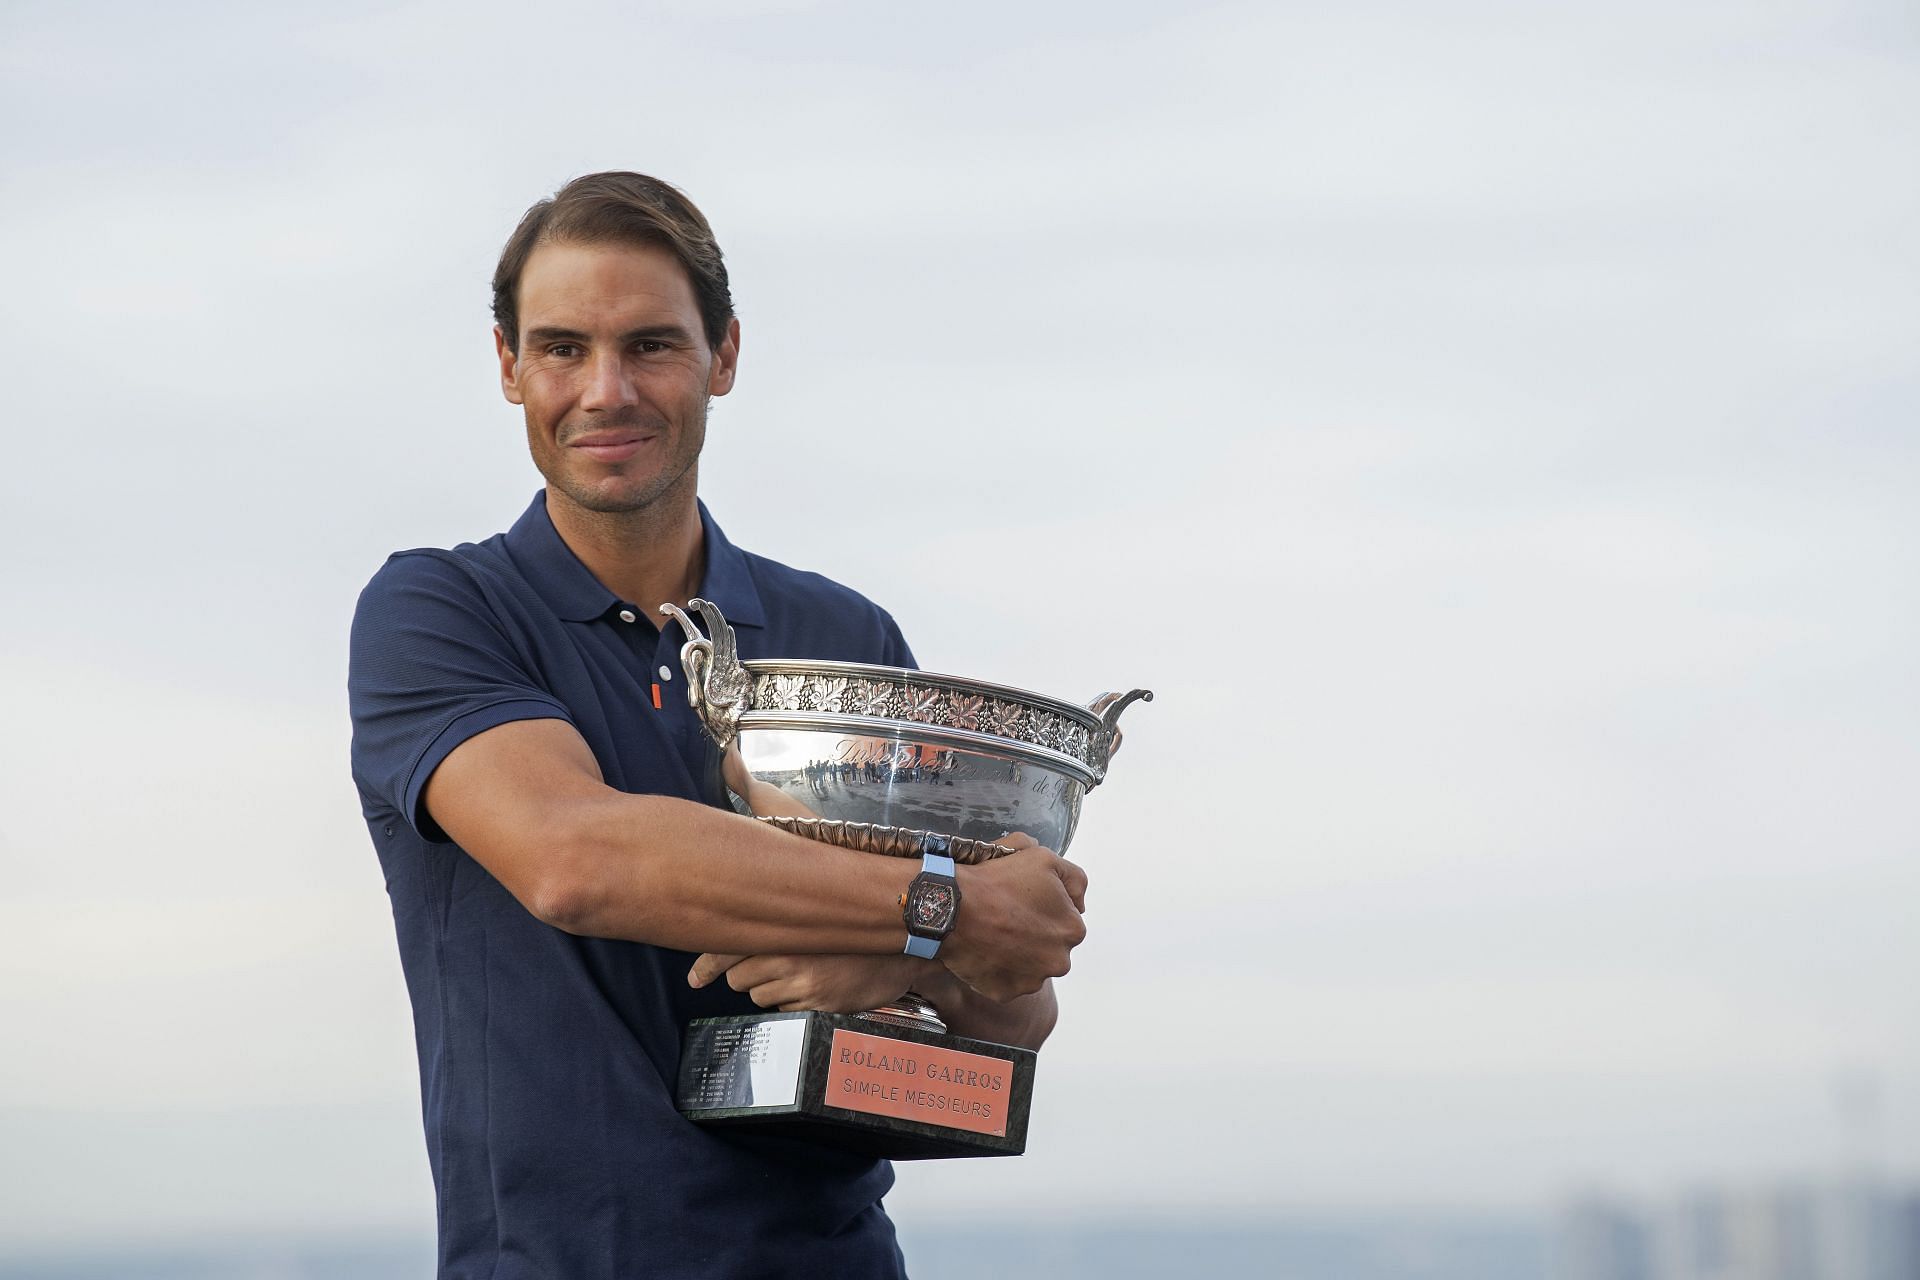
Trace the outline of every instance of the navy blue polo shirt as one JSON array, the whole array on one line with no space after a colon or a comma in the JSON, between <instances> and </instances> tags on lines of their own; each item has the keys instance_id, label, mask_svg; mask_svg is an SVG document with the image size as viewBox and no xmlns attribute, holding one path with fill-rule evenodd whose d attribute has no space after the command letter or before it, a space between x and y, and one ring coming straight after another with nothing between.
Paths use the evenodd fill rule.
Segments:
<instances>
[{"instance_id":1,"label":"navy blue polo shirt","mask_svg":"<svg viewBox=\"0 0 1920 1280\"><path fill-rule=\"evenodd\" d=\"M627 1280L632 1277L901 1276L904 1267L880 1199L894 1180L889 1164L800 1141L722 1132L688 1123L672 1105L682 1031L690 1018L754 1012L751 1000L722 983L696 992L684 980L694 955L626 941L577 937L540 922L430 820L420 801L430 773L463 740L506 721L551 717L571 722L590 746L609 785L620 790L723 804L717 757L686 703L678 627L655 628L652 601L622 601L591 575L554 530L541 493L508 533L450 550L412 550L393 555L363 591L353 624L350 675L353 774L388 886L415 1023L427 1141L438 1202L441 1276L501 1280ZM890 615L847 587L733 548L702 505L706 568L700 595L717 602L736 629L741 656L825 658L913 666L912 655Z\"/></svg>"}]
</instances>

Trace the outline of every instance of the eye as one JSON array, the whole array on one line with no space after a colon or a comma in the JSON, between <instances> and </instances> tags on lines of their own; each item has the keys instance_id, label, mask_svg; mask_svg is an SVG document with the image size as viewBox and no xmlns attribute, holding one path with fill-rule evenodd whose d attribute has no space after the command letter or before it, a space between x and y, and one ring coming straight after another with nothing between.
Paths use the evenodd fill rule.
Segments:
<instances>
[{"instance_id":1,"label":"eye","mask_svg":"<svg viewBox=\"0 0 1920 1280\"><path fill-rule=\"evenodd\" d=\"M667 350L667 344L659 340L647 339L635 342L633 349L643 354L652 354Z\"/></svg>"},{"instance_id":2,"label":"eye","mask_svg":"<svg viewBox=\"0 0 1920 1280\"><path fill-rule=\"evenodd\" d=\"M567 342L560 342L549 345L546 349L546 354L559 358L570 358L578 354L580 350L578 344Z\"/></svg>"}]
</instances>

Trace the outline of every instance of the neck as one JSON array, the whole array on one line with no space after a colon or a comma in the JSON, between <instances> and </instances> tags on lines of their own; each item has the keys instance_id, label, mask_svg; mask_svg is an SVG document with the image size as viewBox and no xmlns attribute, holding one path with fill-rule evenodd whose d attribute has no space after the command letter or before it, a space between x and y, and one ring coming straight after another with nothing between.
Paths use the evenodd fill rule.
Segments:
<instances>
[{"instance_id":1,"label":"neck","mask_svg":"<svg viewBox=\"0 0 1920 1280\"><path fill-rule=\"evenodd\" d=\"M704 537L693 486L688 484L683 494L665 494L639 511L597 512L579 506L548 486L547 510L558 534L596 579L620 598L637 606L657 628L662 621L655 612L660 604L670 602L684 607L699 588L705 565Z\"/></svg>"}]
</instances>

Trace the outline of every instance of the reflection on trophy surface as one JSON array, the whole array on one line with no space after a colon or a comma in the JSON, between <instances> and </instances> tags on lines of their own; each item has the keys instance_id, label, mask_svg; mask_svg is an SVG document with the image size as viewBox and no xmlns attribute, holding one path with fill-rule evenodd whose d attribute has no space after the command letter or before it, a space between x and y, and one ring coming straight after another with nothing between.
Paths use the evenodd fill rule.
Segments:
<instances>
[{"instance_id":1,"label":"reflection on trophy surface","mask_svg":"<svg viewBox=\"0 0 1920 1280\"><path fill-rule=\"evenodd\" d=\"M1058 852L1066 846L1078 813L1079 795L1062 776L1023 768L1019 759L995 752L851 733L770 729L749 734L727 747L727 783L746 811L757 817L832 820L900 830L927 830L990 847L1015 830Z\"/></svg>"},{"instance_id":2,"label":"reflection on trophy surface","mask_svg":"<svg viewBox=\"0 0 1920 1280\"><path fill-rule=\"evenodd\" d=\"M1031 841L1063 854L1073 838L1084 796L1103 779L1120 735L1116 719L1135 700L1152 700L1149 690L1104 694L1088 707L981 681L876 665L790 659L740 661L731 628L715 605L697 598L689 603L706 627L675 605L660 606L690 637L681 652L690 703L723 753L723 777L739 811L812 839L891 856L947 855L960 863L983 862ZM950 1037L932 1005L911 991L889 1006L860 1015L791 1014L693 1024L682 1069L681 1106L693 1119L710 1122L750 1121L897 1157L1018 1153L1024 1147L1026 1099L1031 1089L1033 1051ZM847 1037L849 1025L1001 1071L1013 1085L997 1126L984 1127L944 1115L857 1115L808 1092L820 1037L791 1018L836 1022L832 1035Z\"/></svg>"}]
</instances>

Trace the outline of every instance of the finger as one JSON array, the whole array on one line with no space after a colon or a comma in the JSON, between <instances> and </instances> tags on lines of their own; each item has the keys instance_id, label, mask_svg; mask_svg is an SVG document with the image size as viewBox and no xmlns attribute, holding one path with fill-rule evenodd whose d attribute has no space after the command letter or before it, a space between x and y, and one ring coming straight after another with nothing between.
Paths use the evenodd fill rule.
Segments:
<instances>
[{"instance_id":1,"label":"finger","mask_svg":"<svg viewBox=\"0 0 1920 1280\"><path fill-rule=\"evenodd\" d=\"M741 959L727 971L726 977L729 985L736 991L747 992L777 978L785 970L778 957L754 956Z\"/></svg>"},{"instance_id":2,"label":"finger","mask_svg":"<svg viewBox=\"0 0 1920 1280\"><path fill-rule=\"evenodd\" d=\"M726 784L735 794L744 796L748 789L749 779L736 742L724 752L722 763L723 778Z\"/></svg>"},{"instance_id":3,"label":"finger","mask_svg":"<svg viewBox=\"0 0 1920 1280\"><path fill-rule=\"evenodd\" d=\"M818 991L799 972L784 971L768 975L752 987L748 994L755 1004L763 1008L786 1011L819 1009L823 1007Z\"/></svg>"},{"instance_id":4,"label":"finger","mask_svg":"<svg viewBox=\"0 0 1920 1280\"><path fill-rule=\"evenodd\" d=\"M769 1009L786 1009L790 1007L803 1007L803 1003L799 998L799 993L791 981L784 979L772 979L753 986L747 993L752 1001L759 1007Z\"/></svg>"},{"instance_id":5,"label":"finger","mask_svg":"<svg viewBox=\"0 0 1920 1280\"><path fill-rule=\"evenodd\" d=\"M1080 912L1085 913L1085 897L1088 881L1086 874L1079 866L1063 858L1056 860L1055 869L1075 906Z\"/></svg>"},{"instance_id":6,"label":"finger","mask_svg":"<svg viewBox=\"0 0 1920 1280\"><path fill-rule=\"evenodd\" d=\"M1039 843L1036 838L1025 832L1015 831L1002 836L996 843L1000 844L1016 851L1027 848L1036 847Z\"/></svg>"},{"instance_id":7,"label":"finger","mask_svg":"<svg viewBox=\"0 0 1920 1280\"><path fill-rule=\"evenodd\" d=\"M689 971L688 978L689 985L695 988L702 988L729 971L746 957L737 955L707 953L698 957Z\"/></svg>"}]
</instances>

